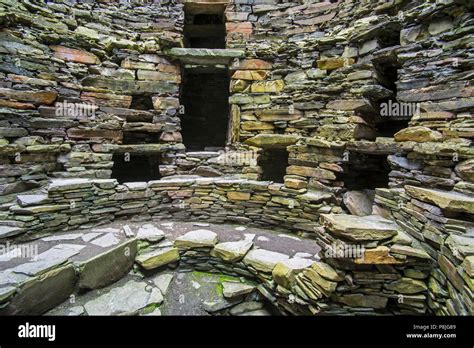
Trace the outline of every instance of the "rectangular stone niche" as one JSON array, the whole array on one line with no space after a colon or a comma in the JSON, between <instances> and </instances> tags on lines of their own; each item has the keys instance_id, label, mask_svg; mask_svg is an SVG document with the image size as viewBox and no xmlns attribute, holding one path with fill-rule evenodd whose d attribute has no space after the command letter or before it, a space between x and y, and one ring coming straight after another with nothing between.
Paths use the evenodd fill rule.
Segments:
<instances>
[{"instance_id":1,"label":"rectangular stone niche","mask_svg":"<svg viewBox=\"0 0 474 348\"><path fill-rule=\"evenodd\" d=\"M272 181L276 183L284 183L284 177L286 174L286 169L288 165L288 161L289 155L286 150L276 149L267 149L262 151L262 153L259 158L258 163L262 170L262 175L261 180L268 181Z\"/></svg>"},{"instance_id":2,"label":"rectangular stone niche","mask_svg":"<svg viewBox=\"0 0 474 348\"><path fill-rule=\"evenodd\" d=\"M159 170L159 167L161 160L160 156L156 154L149 154L123 153L117 153L113 155L112 178L117 179L118 183L135 182L139 182L157 180L161 178Z\"/></svg>"},{"instance_id":3,"label":"rectangular stone niche","mask_svg":"<svg viewBox=\"0 0 474 348\"><path fill-rule=\"evenodd\" d=\"M184 145L188 151L199 151L214 148L223 148L226 144L227 130L230 110L228 101L229 95L229 87L230 79L227 69L184 69L184 74L181 96L181 103L184 107L184 113L181 118L182 133Z\"/></svg>"},{"instance_id":4,"label":"rectangular stone niche","mask_svg":"<svg viewBox=\"0 0 474 348\"><path fill-rule=\"evenodd\" d=\"M224 9L226 7L221 4L206 3L196 4L186 3L185 8L184 41L185 47L196 48L202 48L221 49L225 48L225 34L226 36Z\"/></svg>"},{"instance_id":5,"label":"rectangular stone niche","mask_svg":"<svg viewBox=\"0 0 474 348\"><path fill-rule=\"evenodd\" d=\"M367 189L372 190L376 188L388 188L389 174L391 170L386 154L381 155L365 154L354 152L350 152L347 157L347 160L342 163L343 173L338 174L338 179L344 182L344 187L348 190L363 190Z\"/></svg>"}]
</instances>

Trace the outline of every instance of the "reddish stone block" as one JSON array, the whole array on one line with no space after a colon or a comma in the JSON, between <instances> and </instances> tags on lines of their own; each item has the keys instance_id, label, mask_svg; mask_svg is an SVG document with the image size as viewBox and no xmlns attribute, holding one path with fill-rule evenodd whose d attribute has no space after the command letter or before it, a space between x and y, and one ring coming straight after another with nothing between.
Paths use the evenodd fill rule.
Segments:
<instances>
[{"instance_id":1,"label":"reddish stone block","mask_svg":"<svg viewBox=\"0 0 474 348\"><path fill-rule=\"evenodd\" d=\"M86 64L96 64L100 63L99 58L93 54L85 51L70 48L62 46L49 46L54 52L54 56L57 58L62 59L66 61L74 62Z\"/></svg>"},{"instance_id":2,"label":"reddish stone block","mask_svg":"<svg viewBox=\"0 0 474 348\"><path fill-rule=\"evenodd\" d=\"M250 22L228 22L230 23L226 23L226 31L229 33L234 33L251 34L253 31L252 23Z\"/></svg>"}]
</instances>

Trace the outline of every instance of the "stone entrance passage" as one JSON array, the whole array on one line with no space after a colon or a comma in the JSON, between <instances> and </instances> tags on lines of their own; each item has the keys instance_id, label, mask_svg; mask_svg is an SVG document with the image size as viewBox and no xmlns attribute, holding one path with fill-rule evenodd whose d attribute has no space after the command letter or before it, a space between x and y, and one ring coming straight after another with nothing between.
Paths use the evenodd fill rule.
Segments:
<instances>
[{"instance_id":1,"label":"stone entrance passage","mask_svg":"<svg viewBox=\"0 0 474 348\"><path fill-rule=\"evenodd\" d=\"M157 180L161 178L159 170L160 158L156 155L118 153L113 155L113 159L112 178L117 179L119 183L132 182L140 182L144 181Z\"/></svg>"},{"instance_id":2,"label":"stone entrance passage","mask_svg":"<svg viewBox=\"0 0 474 348\"><path fill-rule=\"evenodd\" d=\"M183 140L187 150L203 150L207 147L225 147L229 112L228 96L229 98L229 84L230 82L227 69L216 69L207 67L196 69L184 69L184 75L181 98L185 112L181 119Z\"/></svg>"},{"instance_id":3,"label":"stone entrance passage","mask_svg":"<svg viewBox=\"0 0 474 348\"><path fill-rule=\"evenodd\" d=\"M262 153L259 159L258 163L262 170L262 180L271 181L278 183L284 183L284 177L286 174L286 168L288 165L288 158L289 156L287 150L271 150L265 149Z\"/></svg>"}]
</instances>

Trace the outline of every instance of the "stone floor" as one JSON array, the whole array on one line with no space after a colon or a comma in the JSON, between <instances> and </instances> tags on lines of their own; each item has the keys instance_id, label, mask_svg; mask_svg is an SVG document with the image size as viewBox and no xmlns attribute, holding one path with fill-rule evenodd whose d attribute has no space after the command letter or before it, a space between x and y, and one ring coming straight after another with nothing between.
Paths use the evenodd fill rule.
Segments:
<instances>
[{"instance_id":1,"label":"stone floor","mask_svg":"<svg viewBox=\"0 0 474 348\"><path fill-rule=\"evenodd\" d=\"M271 309L252 283L242 277L231 277L227 275L181 270L174 265L156 273L143 275L136 263L132 269L135 258L124 257L125 251L132 246L126 243L135 239L132 235L139 237L144 227L152 225L152 230L159 238L162 248L172 244L175 239L190 231L204 229L216 233L220 242L227 242L245 240L253 240L255 247L282 253L291 257L295 256L318 260L319 247L313 240L303 240L294 236L263 229L234 225L222 225L193 222L136 222L118 221L111 224L85 230L75 230L44 237L22 244L22 248L13 249L8 253L0 255L0 304L10 297L12 292L56 269L62 269L71 264L80 269L81 275L73 293L54 309L47 311L49 315L244 315L267 315L271 313ZM36 309L39 315L49 308L45 307ZM40 292L33 292L33 296L43 296ZM27 250L35 254L27 257ZM21 310L11 314L23 314ZM25 298L16 302L24 303Z\"/></svg>"}]
</instances>

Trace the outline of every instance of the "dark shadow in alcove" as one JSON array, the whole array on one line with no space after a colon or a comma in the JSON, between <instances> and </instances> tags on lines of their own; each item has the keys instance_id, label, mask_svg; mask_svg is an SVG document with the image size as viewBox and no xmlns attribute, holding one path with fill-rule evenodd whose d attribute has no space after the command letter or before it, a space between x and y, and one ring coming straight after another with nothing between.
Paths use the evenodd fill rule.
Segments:
<instances>
[{"instance_id":1,"label":"dark shadow in alcove","mask_svg":"<svg viewBox=\"0 0 474 348\"><path fill-rule=\"evenodd\" d=\"M141 144L155 144L160 143L160 133L143 132L129 131L124 131L123 134L123 139L122 144L126 145Z\"/></svg>"},{"instance_id":2,"label":"dark shadow in alcove","mask_svg":"<svg viewBox=\"0 0 474 348\"><path fill-rule=\"evenodd\" d=\"M194 13L190 11L185 6L184 44L185 42L185 47L196 48L225 49L225 40L226 34L224 12L213 7L209 7L211 13Z\"/></svg>"},{"instance_id":3,"label":"dark shadow in alcove","mask_svg":"<svg viewBox=\"0 0 474 348\"><path fill-rule=\"evenodd\" d=\"M189 69L185 69L183 75L183 80L181 92L181 104L184 105L184 114L181 119L183 141L187 151L192 150L196 151L203 150L207 147L225 147L229 115L229 102L228 104L230 78L226 69L209 69L205 70Z\"/></svg>"},{"instance_id":4,"label":"dark shadow in alcove","mask_svg":"<svg viewBox=\"0 0 474 348\"><path fill-rule=\"evenodd\" d=\"M154 109L152 100L150 96L148 95L137 95L132 97L132 102L130 108L130 109L141 110L150 110Z\"/></svg>"},{"instance_id":5,"label":"dark shadow in alcove","mask_svg":"<svg viewBox=\"0 0 474 348\"><path fill-rule=\"evenodd\" d=\"M112 178L117 179L118 183L131 182L139 182L144 181L157 180L161 178L159 170L160 159L158 155L129 154L129 156L123 153L118 154L114 154L113 159Z\"/></svg>"},{"instance_id":6,"label":"dark shadow in alcove","mask_svg":"<svg viewBox=\"0 0 474 348\"><path fill-rule=\"evenodd\" d=\"M268 181L272 181L278 183L284 183L284 177L286 174L286 169L288 165L288 160L289 156L287 150L263 150L260 156L258 161L258 165L262 168L262 175L261 180Z\"/></svg>"},{"instance_id":7,"label":"dark shadow in alcove","mask_svg":"<svg viewBox=\"0 0 474 348\"><path fill-rule=\"evenodd\" d=\"M388 188L389 178L389 174L391 170L390 166L387 160L387 155L381 155L365 154L354 152L350 152L346 161L342 163L343 172L338 174L338 180L344 181L344 187L348 190L359 190L381 188Z\"/></svg>"},{"instance_id":8,"label":"dark shadow in alcove","mask_svg":"<svg viewBox=\"0 0 474 348\"><path fill-rule=\"evenodd\" d=\"M398 102L397 97L397 88L396 83L398 79L398 71L401 67L396 58L390 57L383 60L374 62L378 83L393 92L392 96L388 98L384 98L377 101L379 113L374 118L374 123L376 131L375 137L393 137L395 133L404 128L408 127L408 123L415 111L415 107L411 112L411 106ZM382 111L385 107L385 111L390 111L390 114L383 114ZM398 109L398 113L396 112L395 105Z\"/></svg>"}]
</instances>

